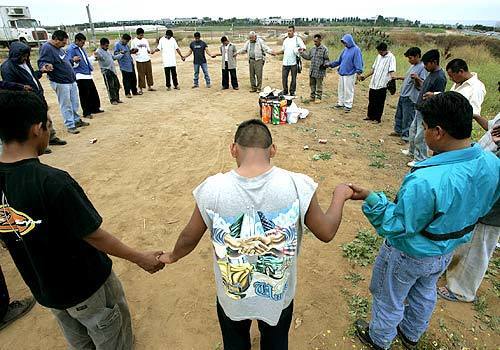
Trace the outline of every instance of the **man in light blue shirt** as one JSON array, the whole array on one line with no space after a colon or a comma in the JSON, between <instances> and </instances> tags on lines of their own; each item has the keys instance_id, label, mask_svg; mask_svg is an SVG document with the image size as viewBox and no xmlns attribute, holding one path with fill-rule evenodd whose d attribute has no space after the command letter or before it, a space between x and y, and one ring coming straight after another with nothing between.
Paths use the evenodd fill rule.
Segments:
<instances>
[{"instance_id":1,"label":"man in light blue shirt","mask_svg":"<svg viewBox=\"0 0 500 350\"><path fill-rule=\"evenodd\" d=\"M395 201L389 201L383 193L375 193L352 185L354 192L353 199L365 200L362 210L379 235L386 238L374 265L370 289L373 299L370 325L359 319L355 324L360 341L374 349L388 349L397 333L406 348L414 348L427 327L437 299L436 286L437 281L450 262L454 249L470 240L476 222L488 213L500 196L500 161L493 153L483 151L477 143L471 146L472 116L472 107L465 97L455 92L446 92L423 102L417 109L422 115L426 143L436 156L417 163L405 178ZM405 308L405 299L408 304Z\"/></svg>"},{"instance_id":2,"label":"man in light blue shirt","mask_svg":"<svg viewBox=\"0 0 500 350\"><path fill-rule=\"evenodd\" d=\"M420 81L424 81L427 76L427 72L421 60L421 50L417 47L411 47L404 54L408 61L411 65L404 77L396 77L396 80L403 80L395 117L394 130L390 135L391 136L401 137L402 141L409 142L409 130L415 116L415 107L421 87L419 84ZM415 75L421 79L415 79Z\"/></svg>"}]
</instances>

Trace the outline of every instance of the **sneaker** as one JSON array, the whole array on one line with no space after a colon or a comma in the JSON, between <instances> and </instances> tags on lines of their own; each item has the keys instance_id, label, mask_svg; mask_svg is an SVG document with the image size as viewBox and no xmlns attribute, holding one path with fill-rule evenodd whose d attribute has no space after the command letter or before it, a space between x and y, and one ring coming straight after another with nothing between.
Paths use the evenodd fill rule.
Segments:
<instances>
[{"instance_id":1,"label":"sneaker","mask_svg":"<svg viewBox=\"0 0 500 350\"><path fill-rule=\"evenodd\" d=\"M410 150L408 149L401 149L401 153L407 156L411 156Z\"/></svg>"},{"instance_id":2,"label":"sneaker","mask_svg":"<svg viewBox=\"0 0 500 350\"><path fill-rule=\"evenodd\" d=\"M125 103L121 100L116 101L119 103Z\"/></svg>"},{"instance_id":3,"label":"sneaker","mask_svg":"<svg viewBox=\"0 0 500 350\"><path fill-rule=\"evenodd\" d=\"M52 152L53 151L49 148L47 148L44 150L44 154L51 154Z\"/></svg>"},{"instance_id":4,"label":"sneaker","mask_svg":"<svg viewBox=\"0 0 500 350\"><path fill-rule=\"evenodd\" d=\"M337 103L337 104L332 107L336 109L340 109L344 108L344 106Z\"/></svg>"},{"instance_id":5,"label":"sneaker","mask_svg":"<svg viewBox=\"0 0 500 350\"><path fill-rule=\"evenodd\" d=\"M174 89L176 90L180 90L180 87L179 86L175 86Z\"/></svg>"},{"instance_id":6,"label":"sneaker","mask_svg":"<svg viewBox=\"0 0 500 350\"><path fill-rule=\"evenodd\" d=\"M261 92L261 89L259 88L257 88L256 92L259 93Z\"/></svg>"},{"instance_id":7,"label":"sneaker","mask_svg":"<svg viewBox=\"0 0 500 350\"><path fill-rule=\"evenodd\" d=\"M130 94L126 95L125 94L126 98L132 98L132 95Z\"/></svg>"},{"instance_id":8,"label":"sneaker","mask_svg":"<svg viewBox=\"0 0 500 350\"><path fill-rule=\"evenodd\" d=\"M235 87L232 89L236 90L239 90L239 87Z\"/></svg>"},{"instance_id":9,"label":"sneaker","mask_svg":"<svg viewBox=\"0 0 500 350\"><path fill-rule=\"evenodd\" d=\"M80 119L80 121L79 119L76 123L75 121L75 127L83 127L88 126L91 124L87 122L85 122Z\"/></svg>"},{"instance_id":10,"label":"sneaker","mask_svg":"<svg viewBox=\"0 0 500 350\"><path fill-rule=\"evenodd\" d=\"M167 91L171 91L171 87L167 87L166 91L167 89Z\"/></svg>"},{"instance_id":11,"label":"sneaker","mask_svg":"<svg viewBox=\"0 0 500 350\"><path fill-rule=\"evenodd\" d=\"M4 317L0 322L0 330L6 327L12 323L16 320L20 318L30 311L36 303L34 297L30 297L18 301L14 301L9 304L6 315Z\"/></svg>"},{"instance_id":12,"label":"sneaker","mask_svg":"<svg viewBox=\"0 0 500 350\"><path fill-rule=\"evenodd\" d=\"M49 141L49 145L66 145L67 143L66 141L59 139L61 138L56 137L54 138Z\"/></svg>"},{"instance_id":13,"label":"sneaker","mask_svg":"<svg viewBox=\"0 0 500 350\"><path fill-rule=\"evenodd\" d=\"M403 333L398 324L397 329L397 333L402 343L404 348L409 350L413 350L417 349L417 346L418 342L415 342L408 339Z\"/></svg>"},{"instance_id":14,"label":"sneaker","mask_svg":"<svg viewBox=\"0 0 500 350\"><path fill-rule=\"evenodd\" d=\"M212 85L208 84L207 83L206 88L211 88L211 86Z\"/></svg>"},{"instance_id":15,"label":"sneaker","mask_svg":"<svg viewBox=\"0 0 500 350\"><path fill-rule=\"evenodd\" d=\"M257 89L250 89L249 91L250 93L254 93L257 92Z\"/></svg>"},{"instance_id":16,"label":"sneaker","mask_svg":"<svg viewBox=\"0 0 500 350\"><path fill-rule=\"evenodd\" d=\"M93 114L98 114L106 112L105 111L101 109L98 110L93 112Z\"/></svg>"},{"instance_id":17,"label":"sneaker","mask_svg":"<svg viewBox=\"0 0 500 350\"><path fill-rule=\"evenodd\" d=\"M193 85L192 88L195 89L195 88L199 88L199 85Z\"/></svg>"},{"instance_id":18,"label":"sneaker","mask_svg":"<svg viewBox=\"0 0 500 350\"><path fill-rule=\"evenodd\" d=\"M408 167L413 168L415 166L416 162L416 161L413 160L413 161L408 162L407 165Z\"/></svg>"},{"instance_id":19,"label":"sneaker","mask_svg":"<svg viewBox=\"0 0 500 350\"><path fill-rule=\"evenodd\" d=\"M72 128L68 128L67 131L68 133L73 134L77 134L81 133L76 129L78 128L74 127Z\"/></svg>"},{"instance_id":20,"label":"sneaker","mask_svg":"<svg viewBox=\"0 0 500 350\"><path fill-rule=\"evenodd\" d=\"M148 87L148 91L151 91L152 92L157 90L152 87Z\"/></svg>"},{"instance_id":21,"label":"sneaker","mask_svg":"<svg viewBox=\"0 0 500 350\"><path fill-rule=\"evenodd\" d=\"M347 113L351 112L351 108L349 107L343 107L344 112Z\"/></svg>"},{"instance_id":22,"label":"sneaker","mask_svg":"<svg viewBox=\"0 0 500 350\"><path fill-rule=\"evenodd\" d=\"M378 350L384 350L383 348L375 344L371 338L369 334L369 326L367 322L363 320L360 319L355 321L354 325L356 330L356 334L359 339L361 343L367 346L371 349Z\"/></svg>"},{"instance_id":23,"label":"sneaker","mask_svg":"<svg viewBox=\"0 0 500 350\"><path fill-rule=\"evenodd\" d=\"M138 95L143 95L143 93L142 89L138 91L137 94Z\"/></svg>"},{"instance_id":24,"label":"sneaker","mask_svg":"<svg viewBox=\"0 0 500 350\"><path fill-rule=\"evenodd\" d=\"M112 101L111 104L114 105L118 105L118 102L116 101Z\"/></svg>"},{"instance_id":25,"label":"sneaker","mask_svg":"<svg viewBox=\"0 0 500 350\"><path fill-rule=\"evenodd\" d=\"M93 119L93 118L92 114L88 114L90 115L84 115L83 118L92 119Z\"/></svg>"}]
</instances>

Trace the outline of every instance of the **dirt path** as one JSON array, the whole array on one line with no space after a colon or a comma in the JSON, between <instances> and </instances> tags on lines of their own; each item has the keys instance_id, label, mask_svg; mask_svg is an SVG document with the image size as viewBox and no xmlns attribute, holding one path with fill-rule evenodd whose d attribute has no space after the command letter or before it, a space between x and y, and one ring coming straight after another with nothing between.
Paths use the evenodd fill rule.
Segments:
<instances>
[{"instance_id":1,"label":"dirt path","mask_svg":"<svg viewBox=\"0 0 500 350\"><path fill-rule=\"evenodd\" d=\"M104 227L131 245L148 249L170 249L191 213L194 203L191 191L208 175L231 169L235 165L227 151L238 122L258 116L257 95L249 93L248 68L245 60L240 57L238 74L241 90L220 91L220 59L208 61L214 87L206 89L202 80L200 89L192 90L192 62L177 63L181 91L166 91L160 57L157 53L152 61L157 92L147 92L118 106L111 106L108 101L101 74L97 71L95 79L106 113L99 115L78 136L64 133L55 95L45 80L46 94L59 135L68 140L68 146L53 148L54 154L42 157L42 161L68 171L82 186L104 218ZM319 198L323 208L327 207L333 187L339 182L352 181L377 189L396 190L406 170L404 157L398 152L402 146L387 136L391 130L397 97L389 97L382 125L368 124L362 121L367 103L368 83L357 87L354 109L350 115L329 108L335 101L337 78L336 73L329 73L325 85L326 99L322 105L302 105L311 110L310 117L296 125L271 127L278 150L274 165L311 175L319 184ZM215 309L215 293L212 268L212 252L208 237L204 237L198 247L189 257L153 276L148 275L132 264L114 258L114 268L124 285L132 313L137 349L222 349ZM370 227L360 212L360 203L347 203L345 219L334 241L326 246L311 235L305 235L299 265L299 279L294 320L290 334L290 349L343 349L360 348L360 344L344 335L350 324L349 311L342 288L367 297L370 268L353 266L342 256L341 243L351 241L359 229ZM0 349L65 349L65 342L50 312L37 305L31 313L0 333ZM493 349L500 341L495 333L477 328L478 334L466 333L474 320L472 307L466 304L452 305L440 301L430 330L441 339L447 336L440 331L440 319L462 331L469 345ZM27 296L29 292L14 266L7 252L2 250L0 258L12 298ZM279 86L281 74L280 61L272 57L264 68L264 85ZM309 92L307 72L298 78L298 94L307 97ZM359 273L366 278L354 288L344 277L351 270ZM321 151L329 151L334 155L330 161L311 161L312 155ZM491 310L498 310L498 299L490 291L487 296ZM318 145L317 138L328 138L327 145ZM98 138L96 145L88 143L90 138ZM254 343L258 343L257 332L253 328ZM310 151L302 150L305 144L309 145Z\"/></svg>"}]
</instances>

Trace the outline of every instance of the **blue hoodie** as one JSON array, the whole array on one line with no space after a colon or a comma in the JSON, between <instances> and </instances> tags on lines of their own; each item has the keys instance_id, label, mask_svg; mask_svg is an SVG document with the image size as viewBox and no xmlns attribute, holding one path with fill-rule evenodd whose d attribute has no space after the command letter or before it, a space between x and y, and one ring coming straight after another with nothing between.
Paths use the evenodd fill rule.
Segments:
<instances>
[{"instance_id":1,"label":"blue hoodie","mask_svg":"<svg viewBox=\"0 0 500 350\"><path fill-rule=\"evenodd\" d=\"M330 63L330 67L333 68L340 66L338 70L339 75L346 76L356 74L361 74L363 71L363 61L362 54L360 48L356 44L351 34L345 34L342 38L342 42L346 43L346 46L341 53L338 60L334 61Z\"/></svg>"},{"instance_id":2,"label":"blue hoodie","mask_svg":"<svg viewBox=\"0 0 500 350\"><path fill-rule=\"evenodd\" d=\"M84 49L80 50L76 43L72 43L69 47L67 51L67 57L69 61L75 56L79 56L81 59L76 67L70 62L73 66L75 74L81 74L90 75L93 70L92 64L91 64L89 59L87 54ZM83 50L83 55L81 54ZM85 57L82 56L85 55Z\"/></svg>"}]
</instances>

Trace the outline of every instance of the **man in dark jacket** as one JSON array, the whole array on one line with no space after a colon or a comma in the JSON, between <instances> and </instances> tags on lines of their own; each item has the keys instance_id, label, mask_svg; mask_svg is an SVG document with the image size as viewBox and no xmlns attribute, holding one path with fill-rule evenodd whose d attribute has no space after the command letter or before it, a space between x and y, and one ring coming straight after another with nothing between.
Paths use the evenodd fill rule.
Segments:
<instances>
[{"instance_id":1,"label":"man in dark jacket","mask_svg":"<svg viewBox=\"0 0 500 350\"><path fill-rule=\"evenodd\" d=\"M1 71L2 79L6 82L24 85L24 90L32 91L40 97L45 104L47 104L44 95L44 90L39 80L43 74L48 72L52 69L51 65L45 65L40 71L35 71L31 65L30 60L30 54L31 48L26 44L19 42L15 42L10 45L9 56L7 60L1 65ZM49 145L65 145L66 141L59 139L56 135L55 130L51 127Z\"/></svg>"}]
</instances>

